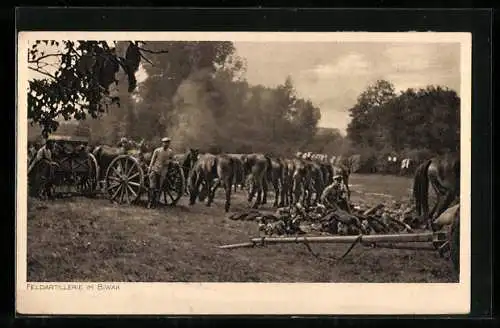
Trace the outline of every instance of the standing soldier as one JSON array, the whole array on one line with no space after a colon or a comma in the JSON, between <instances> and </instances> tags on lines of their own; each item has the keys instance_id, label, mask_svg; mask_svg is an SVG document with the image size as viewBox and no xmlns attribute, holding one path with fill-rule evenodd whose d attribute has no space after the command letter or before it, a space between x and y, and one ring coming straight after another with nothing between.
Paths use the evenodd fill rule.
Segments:
<instances>
[{"instance_id":1,"label":"standing soldier","mask_svg":"<svg viewBox=\"0 0 500 328\"><path fill-rule=\"evenodd\" d=\"M347 200L347 189L341 175L337 175L333 177L333 182L326 187L322 193L320 200L323 205L328 209L342 209L350 212Z\"/></svg>"},{"instance_id":2,"label":"standing soldier","mask_svg":"<svg viewBox=\"0 0 500 328\"><path fill-rule=\"evenodd\" d=\"M162 146L155 149L152 155L151 161L148 170L150 193L148 208L156 207L159 200L160 190L162 188L169 166L170 162L173 158L173 151L169 148L171 139L167 137L161 139L162 143Z\"/></svg>"},{"instance_id":3,"label":"standing soldier","mask_svg":"<svg viewBox=\"0 0 500 328\"><path fill-rule=\"evenodd\" d=\"M54 144L51 140L47 140L45 144L37 151L36 156L31 162L31 163L28 169L28 173L31 171L36 162L41 161L39 160L46 159L49 163L53 164L52 157L52 153L54 148Z\"/></svg>"}]
</instances>

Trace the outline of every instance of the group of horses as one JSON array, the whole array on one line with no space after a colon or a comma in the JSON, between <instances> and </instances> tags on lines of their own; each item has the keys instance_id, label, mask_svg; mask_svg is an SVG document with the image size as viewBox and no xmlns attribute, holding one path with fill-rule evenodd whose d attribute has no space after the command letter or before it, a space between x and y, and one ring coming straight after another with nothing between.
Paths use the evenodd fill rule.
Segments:
<instances>
[{"instance_id":1,"label":"group of horses","mask_svg":"<svg viewBox=\"0 0 500 328\"><path fill-rule=\"evenodd\" d=\"M313 156L309 153L298 153L289 158L260 153L241 154L227 153L218 154L202 153L197 149L192 148L185 152L174 156L182 167L185 179L186 193L189 197L189 204L193 205L198 200L203 202L206 198L206 205L210 206L213 202L216 190L221 186L225 191L225 212L230 210L232 191L247 189L248 201L253 209L267 203L267 196L271 186L274 191L274 207L286 206L300 202L307 206L317 203L324 188L333 181L334 175L341 175L350 195L349 184L350 167L330 160L324 155ZM426 160L416 168L413 183L413 193L417 215L431 221L447 209L460 193L460 161L457 154L447 154ZM141 142L128 149L104 145L86 149L94 154L100 169L103 173L112 160L118 155L127 153L135 156L144 163L149 164L152 153L150 147ZM437 201L429 212L428 190L429 182L434 189Z\"/></svg>"},{"instance_id":2,"label":"group of horses","mask_svg":"<svg viewBox=\"0 0 500 328\"><path fill-rule=\"evenodd\" d=\"M202 153L195 149L191 149L184 154L180 154L175 157L184 169L189 202L192 206L197 200L202 201L207 197L206 206L212 205L216 190L220 187L224 188L225 194L225 212L229 211L231 204L231 194L239 189L246 189L248 193L248 200L252 208L257 208L261 205L267 204L267 196L271 186L274 191L273 207L279 207L301 202L306 205L311 205L318 201L322 191L332 181L334 175L341 174L348 185L349 169L340 165L333 165L329 163L300 158L285 158L262 153L239 154L229 153L218 154Z\"/></svg>"},{"instance_id":3,"label":"group of horses","mask_svg":"<svg viewBox=\"0 0 500 328\"><path fill-rule=\"evenodd\" d=\"M237 186L248 187L248 200L254 208L267 203L267 195L270 185L274 190L275 195L273 206L277 207L286 206L300 202L307 206L313 205L318 202L323 189L332 182L335 175L341 175L347 187L349 198L351 193L349 187L350 168L339 164L333 164L323 157L314 159L298 154L293 158L284 158L260 153L246 154L199 154L196 150L192 150L186 154L180 157L185 168L190 198L190 204L194 204L200 192L200 185L203 196L208 195L207 206L212 203L216 189L221 185L225 190L225 212L229 210L230 206L232 189L236 190ZM460 189L460 160L457 153L447 153L425 161L417 167L413 181L413 195L417 216L431 229L433 221L443 213L455 201L459 201ZM429 184L434 188L436 199L436 203L429 212Z\"/></svg>"}]
</instances>

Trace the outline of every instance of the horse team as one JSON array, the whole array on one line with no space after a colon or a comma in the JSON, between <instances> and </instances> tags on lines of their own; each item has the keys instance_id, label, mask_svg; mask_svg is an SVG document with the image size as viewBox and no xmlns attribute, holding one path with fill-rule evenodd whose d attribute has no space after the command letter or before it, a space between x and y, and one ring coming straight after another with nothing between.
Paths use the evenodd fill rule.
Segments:
<instances>
[{"instance_id":1,"label":"horse team","mask_svg":"<svg viewBox=\"0 0 500 328\"><path fill-rule=\"evenodd\" d=\"M222 187L225 191L225 212L229 211L232 191L247 189L248 193L248 201L254 209L266 204L268 193L272 187L274 194L273 207L281 207L300 202L307 206L317 203L324 188L333 181L333 176L338 174L342 176L346 185L348 185L349 169L339 164L332 164L325 160L298 157L286 158L261 153L239 154L230 153L220 154L207 153L201 154L196 150L192 149L185 154L181 154L176 156L185 172L187 191L190 197L190 205L195 204L197 197L201 202L207 197L207 207L212 204L217 188Z\"/></svg>"}]
</instances>

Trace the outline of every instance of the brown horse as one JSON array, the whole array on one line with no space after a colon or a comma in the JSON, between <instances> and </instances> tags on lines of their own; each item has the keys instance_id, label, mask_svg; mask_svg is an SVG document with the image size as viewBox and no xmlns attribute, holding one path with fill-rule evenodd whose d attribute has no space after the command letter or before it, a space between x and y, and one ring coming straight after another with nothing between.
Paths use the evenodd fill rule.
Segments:
<instances>
[{"instance_id":1,"label":"brown horse","mask_svg":"<svg viewBox=\"0 0 500 328\"><path fill-rule=\"evenodd\" d=\"M417 167L414 177L413 188L413 196L415 200L417 214L427 221L427 226L430 227L433 220L441 215L460 194L460 161L457 154L451 153L429 159ZM437 197L436 203L429 213L428 194L429 180L435 192Z\"/></svg>"},{"instance_id":2,"label":"brown horse","mask_svg":"<svg viewBox=\"0 0 500 328\"><path fill-rule=\"evenodd\" d=\"M266 204L267 184L267 178L269 163L268 158L264 154L256 153L248 154L243 157L243 167L245 174L245 176L249 175L250 185L250 189L248 195L248 202L251 204L256 193L257 195L255 201L252 206L252 208L256 208L260 205Z\"/></svg>"},{"instance_id":3,"label":"brown horse","mask_svg":"<svg viewBox=\"0 0 500 328\"><path fill-rule=\"evenodd\" d=\"M194 166L199 156L199 150L195 148L190 148L186 153L174 155L174 159L179 162L181 166L186 180L185 182L186 190L185 189L186 195L188 192L188 184L189 174L191 170Z\"/></svg>"},{"instance_id":4,"label":"brown horse","mask_svg":"<svg viewBox=\"0 0 500 328\"><path fill-rule=\"evenodd\" d=\"M126 153L125 149L121 147L116 147L105 145L101 145L94 148L92 152L96 159L99 166L100 172L106 172L108 167L112 160L118 156Z\"/></svg>"},{"instance_id":5,"label":"brown horse","mask_svg":"<svg viewBox=\"0 0 500 328\"><path fill-rule=\"evenodd\" d=\"M234 167L234 177L233 181L234 187L234 192L238 191L237 190L238 185L240 185L240 191L241 189L242 191L245 186L245 174L243 166L243 160L242 160L244 156L243 154L226 154L229 156L233 159Z\"/></svg>"},{"instance_id":6,"label":"brown horse","mask_svg":"<svg viewBox=\"0 0 500 328\"><path fill-rule=\"evenodd\" d=\"M37 197L42 200L51 199L54 197L54 187L56 184L56 177L55 172L58 166L55 162L51 162L46 159L41 159L34 163L32 169L28 173L28 183L30 195Z\"/></svg>"},{"instance_id":7,"label":"brown horse","mask_svg":"<svg viewBox=\"0 0 500 328\"><path fill-rule=\"evenodd\" d=\"M308 206L312 205L317 202L318 202L322 192L325 187L324 173L320 164L310 160L305 161L306 169L306 192L305 205ZM315 196L314 201L312 198L313 193Z\"/></svg>"},{"instance_id":8,"label":"brown horse","mask_svg":"<svg viewBox=\"0 0 500 328\"><path fill-rule=\"evenodd\" d=\"M225 211L228 212L230 207L230 202L234 170L234 164L233 160L230 156L224 155L203 154L198 158L189 174L189 181L190 205L194 205L198 196L200 201L204 201L204 195L208 195L206 206L211 206L214 198L216 189L222 184L224 186L226 198L225 201ZM202 194L200 194L200 186L202 186Z\"/></svg>"},{"instance_id":9,"label":"brown horse","mask_svg":"<svg viewBox=\"0 0 500 328\"><path fill-rule=\"evenodd\" d=\"M284 193L285 191L283 187L284 183L284 165L283 161L279 158L275 158L273 157L267 156L268 162L268 169L267 178L268 182L272 185L275 192L273 207L284 206L284 200L285 196Z\"/></svg>"},{"instance_id":10,"label":"brown horse","mask_svg":"<svg viewBox=\"0 0 500 328\"><path fill-rule=\"evenodd\" d=\"M293 160L288 158L281 159L283 170L282 193L282 205L278 206L289 206L292 202L292 188L291 188L293 180L293 175L295 168Z\"/></svg>"},{"instance_id":11,"label":"brown horse","mask_svg":"<svg viewBox=\"0 0 500 328\"><path fill-rule=\"evenodd\" d=\"M237 169L234 158L230 156L223 154L217 155L217 175L218 179L212 191L213 196L218 187L222 185L224 189L225 193L225 212L229 212L231 201L231 197L232 185L234 181L235 169Z\"/></svg>"},{"instance_id":12,"label":"brown horse","mask_svg":"<svg viewBox=\"0 0 500 328\"><path fill-rule=\"evenodd\" d=\"M291 203L295 204L301 201L305 201L307 192L307 189L309 185L309 180L308 167L305 161L301 159L295 158L293 161L293 168L294 170L292 175L291 188Z\"/></svg>"}]
</instances>

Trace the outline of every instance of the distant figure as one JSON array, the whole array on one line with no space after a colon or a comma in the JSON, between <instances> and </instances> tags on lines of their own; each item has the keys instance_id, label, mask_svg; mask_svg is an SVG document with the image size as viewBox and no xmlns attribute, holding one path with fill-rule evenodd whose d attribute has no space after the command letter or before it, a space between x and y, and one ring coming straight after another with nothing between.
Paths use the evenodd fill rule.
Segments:
<instances>
[{"instance_id":1,"label":"distant figure","mask_svg":"<svg viewBox=\"0 0 500 328\"><path fill-rule=\"evenodd\" d=\"M348 192L344 182L341 175L337 175L333 177L333 182L324 189L321 196L320 200L323 205L328 209L341 209L350 212L349 207L347 202L347 198Z\"/></svg>"},{"instance_id":2,"label":"distant figure","mask_svg":"<svg viewBox=\"0 0 500 328\"><path fill-rule=\"evenodd\" d=\"M162 143L162 146L155 149L152 155L148 170L148 174L150 191L149 199L148 208L154 208L159 201L160 189L162 188L166 175L168 171L169 165L172 160L174 155L172 149L170 149L170 145L171 139L167 137L161 139Z\"/></svg>"},{"instance_id":3,"label":"distant figure","mask_svg":"<svg viewBox=\"0 0 500 328\"><path fill-rule=\"evenodd\" d=\"M400 174L403 175L407 174L410 168L411 163L411 159L410 158L406 158L401 161L401 169Z\"/></svg>"}]
</instances>

